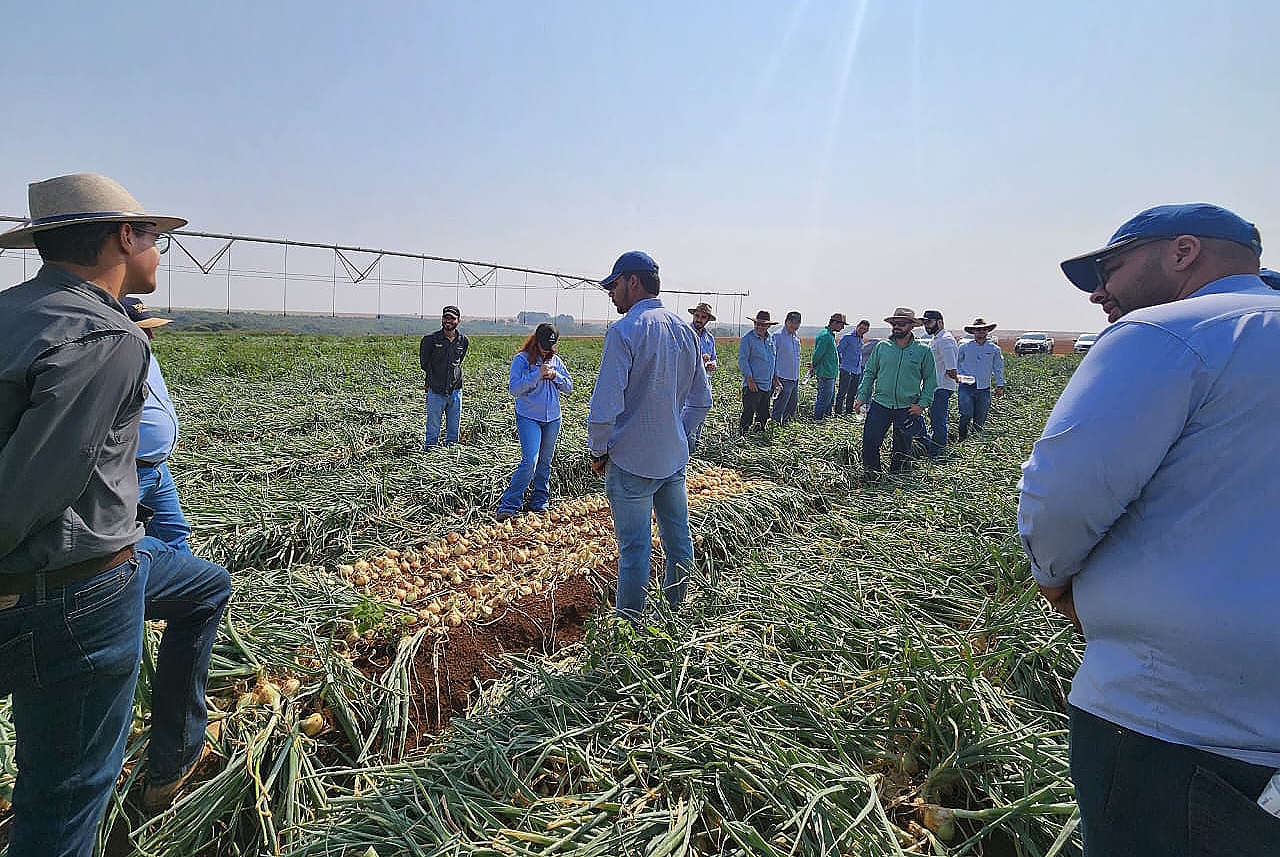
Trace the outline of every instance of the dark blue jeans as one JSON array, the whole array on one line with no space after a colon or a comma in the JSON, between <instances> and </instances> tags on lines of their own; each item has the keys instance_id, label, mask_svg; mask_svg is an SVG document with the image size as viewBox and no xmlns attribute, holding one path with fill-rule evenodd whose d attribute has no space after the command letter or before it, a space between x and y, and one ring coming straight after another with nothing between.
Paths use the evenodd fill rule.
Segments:
<instances>
[{"instance_id":1,"label":"dark blue jeans","mask_svg":"<svg viewBox=\"0 0 1280 857\"><path fill-rule=\"evenodd\" d=\"M150 620L165 620L152 687L150 743L148 749L148 781L161 785L176 780L199 759L207 725L206 693L211 653L231 590L230 577L226 569L185 552L176 551L154 537L146 537L137 546L137 555L145 575L145 617Z\"/></svg>"},{"instance_id":2,"label":"dark blue jeans","mask_svg":"<svg viewBox=\"0 0 1280 857\"><path fill-rule=\"evenodd\" d=\"M516 424L522 452L521 461L499 503L498 512L517 513L522 509L524 494L533 483L528 507L537 511L545 509L549 502L549 480L554 450L562 421L542 422L516 414Z\"/></svg>"},{"instance_id":3,"label":"dark blue jeans","mask_svg":"<svg viewBox=\"0 0 1280 857\"><path fill-rule=\"evenodd\" d=\"M959 416L958 431L958 438L963 441L967 438L971 420L975 430L981 430L984 426L989 413L992 393L990 388L980 389L976 385L962 384L958 388L957 403Z\"/></svg>"},{"instance_id":4,"label":"dark blue jeans","mask_svg":"<svg viewBox=\"0 0 1280 857\"><path fill-rule=\"evenodd\" d=\"M1080 813L1085 857L1257 857L1280 854L1280 821L1255 804L1269 778L1275 773L1272 769L1148 737L1074 707L1070 709L1070 767Z\"/></svg>"},{"instance_id":5,"label":"dark blue jeans","mask_svg":"<svg viewBox=\"0 0 1280 857\"><path fill-rule=\"evenodd\" d=\"M909 469L910 451L914 440L926 436L923 415L911 416L908 408L890 409L872 400L868 407L867 417L863 427L862 454L864 473L877 474L881 472L880 448L887 433L893 428L890 468L890 473L899 473Z\"/></svg>"},{"instance_id":6,"label":"dark blue jeans","mask_svg":"<svg viewBox=\"0 0 1280 857\"><path fill-rule=\"evenodd\" d=\"M775 423L781 425L790 421L795 415L798 405L798 380L779 379L779 391L773 402L771 416Z\"/></svg>"},{"instance_id":7,"label":"dark blue jeans","mask_svg":"<svg viewBox=\"0 0 1280 857\"><path fill-rule=\"evenodd\" d=\"M426 392L426 405L427 413L423 451L427 451L440 444L441 425L443 420L445 428L444 446L453 445L459 443L460 429L460 418L462 398L462 391L459 389L447 394L440 394L430 391Z\"/></svg>"},{"instance_id":8,"label":"dark blue jeans","mask_svg":"<svg viewBox=\"0 0 1280 857\"><path fill-rule=\"evenodd\" d=\"M15 754L19 772L12 799L14 812L9 857L90 856L93 851L97 828L123 762L141 653L147 556L140 556L83 581L48 590L37 584L37 590L0 613L0 695L12 694L12 716L17 738Z\"/></svg>"},{"instance_id":9,"label":"dark blue jeans","mask_svg":"<svg viewBox=\"0 0 1280 857\"><path fill-rule=\"evenodd\" d=\"M162 462L158 466L138 465L139 503L153 510L155 515L146 523L146 534L161 540L179 552L190 553L188 541L192 531L182 511L177 488L166 462Z\"/></svg>"},{"instance_id":10,"label":"dark blue jeans","mask_svg":"<svg viewBox=\"0 0 1280 857\"><path fill-rule=\"evenodd\" d=\"M824 419L832 415L833 404L836 386L836 379L818 377L817 382L814 415L814 420Z\"/></svg>"},{"instance_id":11,"label":"dark blue jeans","mask_svg":"<svg viewBox=\"0 0 1280 857\"><path fill-rule=\"evenodd\" d=\"M935 392L933 400L928 411L929 417L930 434L929 453L932 457L936 457L944 452L948 441L948 429L947 422L950 398L953 391L939 388Z\"/></svg>"},{"instance_id":12,"label":"dark blue jeans","mask_svg":"<svg viewBox=\"0 0 1280 857\"><path fill-rule=\"evenodd\" d=\"M840 370L837 390L834 407L835 414L840 415L852 414L853 410L853 403L856 397L862 374L848 372L844 370Z\"/></svg>"},{"instance_id":13,"label":"dark blue jeans","mask_svg":"<svg viewBox=\"0 0 1280 857\"><path fill-rule=\"evenodd\" d=\"M677 605L683 601L687 582L686 577L693 564L693 549L688 516L688 500L685 467L666 479L647 478L630 473L609 462L606 472L606 493L609 500L619 551L616 614L634 620L640 617L645 603L650 577L652 550L652 521L656 517L665 559L663 590L670 604Z\"/></svg>"}]
</instances>

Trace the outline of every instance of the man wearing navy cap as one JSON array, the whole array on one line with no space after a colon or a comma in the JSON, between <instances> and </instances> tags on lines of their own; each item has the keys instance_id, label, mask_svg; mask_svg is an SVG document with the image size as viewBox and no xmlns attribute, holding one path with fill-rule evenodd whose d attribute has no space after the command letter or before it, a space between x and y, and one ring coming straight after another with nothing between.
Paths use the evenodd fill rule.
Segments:
<instances>
[{"instance_id":1,"label":"man wearing navy cap","mask_svg":"<svg viewBox=\"0 0 1280 857\"><path fill-rule=\"evenodd\" d=\"M459 331L460 310L454 305L443 307L440 330L423 337L420 343L420 365L424 373L427 414L423 451L427 452L440 443L442 420L445 428L445 447L459 443L462 394L462 364L469 346L469 338Z\"/></svg>"},{"instance_id":2,"label":"man wearing navy cap","mask_svg":"<svg viewBox=\"0 0 1280 857\"><path fill-rule=\"evenodd\" d=\"M1041 592L1089 641L1070 696L1071 771L1080 812L1087 855L1280 854L1280 669L1280 635L1276 631L1280 594L1274 515L1280 504L1280 462L1274 435L1280 416L1280 296L1259 278L1261 243L1257 227L1224 208L1203 204L1152 207L1125 223L1104 247L1061 263L1067 278L1104 309L1111 323L1071 378L1022 472L1018 529Z\"/></svg>"},{"instance_id":3,"label":"man wearing navy cap","mask_svg":"<svg viewBox=\"0 0 1280 857\"><path fill-rule=\"evenodd\" d=\"M691 449L713 401L695 331L661 304L658 266L648 254L633 250L619 257L610 275L600 282L623 318L608 328L599 372L590 402L587 428L592 472L604 476L619 549L616 613L634 622L639 619L646 600L652 549L651 521L656 514L665 559L664 594L671 605L682 603L693 555L688 516L686 471Z\"/></svg>"}]
</instances>

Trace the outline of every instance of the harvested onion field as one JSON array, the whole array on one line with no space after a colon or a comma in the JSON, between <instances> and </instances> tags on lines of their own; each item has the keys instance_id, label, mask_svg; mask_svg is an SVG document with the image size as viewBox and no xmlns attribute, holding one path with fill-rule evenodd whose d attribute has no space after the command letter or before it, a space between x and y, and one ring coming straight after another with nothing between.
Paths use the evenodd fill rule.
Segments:
<instances>
[{"instance_id":1,"label":"harvested onion field","mask_svg":"<svg viewBox=\"0 0 1280 857\"><path fill-rule=\"evenodd\" d=\"M686 606L674 614L660 608L641 631L607 619L617 555L602 480L591 476L585 456L585 417L601 342L562 339L560 351L575 380L553 466L550 512L496 524L492 513L520 454L506 374L518 341L473 339L467 363L461 446L421 454L423 408L416 340L174 334L159 336L156 347L184 424L174 468L199 553L230 567L236 590L212 663L210 757L172 810L146 821L135 812L149 709L149 668L160 631L149 631L127 764L106 824L106 853L156 855L713 855L1080 854L1067 763L1065 695L1082 650L1069 626L1039 603L1014 531L1017 471L1077 359L1072 357L1009 359L1010 394L998 401L985 436L967 442L954 458L865 490L859 484L860 422L794 423L767 442L734 438L740 404L731 343L723 346L714 409L689 474L697 569ZM10 788L14 771L7 705L0 713L1 789ZM801 412L812 408L813 387L802 387Z\"/></svg>"}]
</instances>

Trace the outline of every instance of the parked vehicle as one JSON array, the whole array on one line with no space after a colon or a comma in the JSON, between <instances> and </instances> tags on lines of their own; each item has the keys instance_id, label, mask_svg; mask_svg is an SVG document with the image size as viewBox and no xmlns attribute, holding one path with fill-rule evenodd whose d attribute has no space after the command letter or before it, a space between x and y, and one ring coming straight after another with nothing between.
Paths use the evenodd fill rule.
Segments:
<instances>
[{"instance_id":1,"label":"parked vehicle","mask_svg":"<svg viewBox=\"0 0 1280 857\"><path fill-rule=\"evenodd\" d=\"M1096 333L1089 333L1078 336L1073 343L1073 349L1074 353L1087 353L1091 347L1096 341L1099 335Z\"/></svg>"},{"instance_id":2,"label":"parked vehicle","mask_svg":"<svg viewBox=\"0 0 1280 857\"><path fill-rule=\"evenodd\" d=\"M1054 340L1048 334L1040 332L1025 333L1016 340L1014 350L1016 355L1034 354L1038 353L1047 354L1052 354L1054 350Z\"/></svg>"}]
</instances>

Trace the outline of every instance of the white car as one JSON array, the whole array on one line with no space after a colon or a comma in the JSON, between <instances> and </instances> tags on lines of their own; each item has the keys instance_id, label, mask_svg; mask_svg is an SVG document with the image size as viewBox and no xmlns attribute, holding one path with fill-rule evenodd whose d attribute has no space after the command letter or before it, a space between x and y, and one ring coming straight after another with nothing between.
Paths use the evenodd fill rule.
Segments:
<instances>
[{"instance_id":1,"label":"white car","mask_svg":"<svg viewBox=\"0 0 1280 857\"><path fill-rule=\"evenodd\" d=\"M1015 354L1019 355L1040 353L1045 354L1053 354L1055 344L1053 338L1044 333L1038 332L1025 333L1016 340L1014 350Z\"/></svg>"},{"instance_id":2,"label":"white car","mask_svg":"<svg viewBox=\"0 0 1280 857\"><path fill-rule=\"evenodd\" d=\"M1082 334L1076 338L1073 344L1073 353L1087 353L1092 346L1097 340L1100 334L1094 333Z\"/></svg>"}]
</instances>

